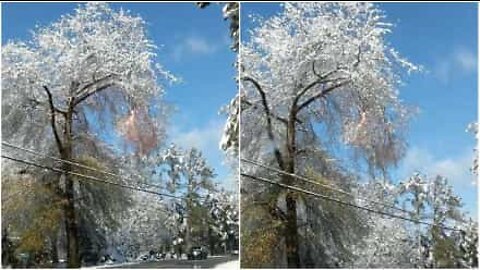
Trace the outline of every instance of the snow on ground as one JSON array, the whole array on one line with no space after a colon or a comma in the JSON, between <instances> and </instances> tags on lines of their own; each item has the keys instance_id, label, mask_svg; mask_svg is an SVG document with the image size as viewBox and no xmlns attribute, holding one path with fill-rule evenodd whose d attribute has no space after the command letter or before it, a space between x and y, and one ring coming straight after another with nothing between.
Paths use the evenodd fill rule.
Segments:
<instances>
[{"instance_id":1,"label":"snow on ground","mask_svg":"<svg viewBox=\"0 0 480 270\"><path fill-rule=\"evenodd\" d=\"M230 261L216 265L214 268L215 269L236 269L234 270L240 269L239 260L232 260L234 261Z\"/></svg>"},{"instance_id":2,"label":"snow on ground","mask_svg":"<svg viewBox=\"0 0 480 270\"><path fill-rule=\"evenodd\" d=\"M137 264L140 263L137 261L131 261L133 262L128 262L116 264L111 263L111 264L98 265L85 267L80 267L83 269L95 269L112 268L123 267L125 266Z\"/></svg>"}]
</instances>

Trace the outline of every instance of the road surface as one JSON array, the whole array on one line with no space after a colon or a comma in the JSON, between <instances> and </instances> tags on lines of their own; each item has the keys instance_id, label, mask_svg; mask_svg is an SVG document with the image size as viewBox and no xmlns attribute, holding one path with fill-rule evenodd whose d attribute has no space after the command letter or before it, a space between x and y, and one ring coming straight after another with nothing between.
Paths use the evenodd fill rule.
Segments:
<instances>
[{"instance_id":1,"label":"road surface","mask_svg":"<svg viewBox=\"0 0 480 270\"><path fill-rule=\"evenodd\" d=\"M213 256L215 257L210 257L205 260L182 260L170 259L158 261L139 262L138 264L130 264L122 266L113 266L110 268L213 268L220 264L223 264L229 261L238 260L238 256Z\"/></svg>"}]
</instances>

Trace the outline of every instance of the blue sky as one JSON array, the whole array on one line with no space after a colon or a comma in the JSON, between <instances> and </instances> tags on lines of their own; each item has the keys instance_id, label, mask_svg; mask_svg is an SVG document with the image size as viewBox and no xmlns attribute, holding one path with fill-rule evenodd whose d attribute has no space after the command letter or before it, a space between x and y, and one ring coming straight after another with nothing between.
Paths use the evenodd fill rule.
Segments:
<instances>
[{"instance_id":1,"label":"blue sky","mask_svg":"<svg viewBox=\"0 0 480 270\"><path fill-rule=\"evenodd\" d=\"M426 72L408 77L400 90L400 97L408 104L418 107L420 111L411 123L407 138L410 150L398 168L391 172L400 180L416 169L432 174L441 173L450 178L456 190L462 197L470 213L477 213L477 187L470 183L475 179L469 172L475 143L473 135L465 132L466 125L477 119L477 4L385 3L379 5L386 12L387 20L396 25L388 40L404 56L413 62L424 66ZM223 165L223 153L217 149L225 117L217 115L219 108L230 100L236 92L236 85L233 79L235 71L232 65L236 55L229 49L228 22L222 20L221 6L213 5L201 11L191 3L159 4L114 3L112 7L128 9L144 18L148 24L148 32L157 45L164 44L159 55L160 61L165 67L183 79L183 83L168 87L166 99L178 108L172 117L169 133L171 139L184 147L197 146L202 150L219 175L218 180L225 180L230 186L234 183L228 167ZM76 4L62 3L37 4L33 3L3 3L2 8L2 43L9 39L24 40L30 37L29 31L37 24L45 25L54 21L61 15L72 11ZM253 13L268 16L280 10L278 4L256 4L242 3L242 35L246 36L250 24L247 16Z\"/></svg>"},{"instance_id":2,"label":"blue sky","mask_svg":"<svg viewBox=\"0 0 480 270\"><path fill-rule=\"evenodd\" d=\"M472 184L476 178L467 170L472 164L475 141L473 134L465 132L467 125L477 119L478 92L477 87L477 24L477 5L472 3L468 4L386 4L380 5L389 18L396 26L389 40L403 55L425 67L426 72L409 78L400 93L405 102L417 106L421 112L413 119L408 138L410 148L397 173L401 178L409 171L417 169L433 174L437 172L448 177L459 195L463 198L466 208L473 215L478 212L477 186Z\"/></svg>"},{"instance_id":3,"label":"blue sky","mask_svg":"<svg viewBox=\"0 0 480 270\"><path fill-rule=\"evenodd\" d=\"M388 42L411 61L424 67L425 72L405 78L405 84L400 89L400 97L405 103L418 108L419 112L410 123L407 138L409 146L405 157L396 169L391 170L391 174L395 179L402 180L417 169L432 175L441 174L448 177L458 195L462 197L467 210L473 215L477 215L477 186L472 184L476 178L468 171L474 157L473 149L475 145L474 135L465 132L467 125L477 119L477 5L473 3L462 4L452 3L381 3L380 8L385 11L388 21L395 24L393 32L388 38ZM248 36L248 29L253 26L247 15L258 14L267 17L273 15L281 10L278 4L268 3L252 4L244 3L241 10L242 20L242 39Z\"/></svg>"},{"instance_id":4,"label":"blue sky","mask_svg":"<svg viewBox=\"0 0 480 270\"><path fill-rule=\"evenodd\" d=\"M166 100L177 108L170 120L170 125L168 130L169 140L175 142L184 148L195 146L201 150L218 175L217 180L222 183L230 190L237 191L237 186L229 166L224 164L224 155L218 145L226 118L218 113L221 106L228 104L230 100L237 93L237 88L234 78L236 71L233 65L236 56L230 49L229 26L228 21L224 21L221 10L222 5L212 5L204 9L199 9L192 3L115 3L110 5L116 9L122 8L142 17L147 23L147 32L157 46L162 46L159 53L159 60L165 68L182 79L182 83L166 87ZM2 42L9 40L26 40L31 37L30 32L37 25L47 25L57 20L62 14L71 13L78 4L72 3L2 3Z\"/></svg>"}]
</instances>

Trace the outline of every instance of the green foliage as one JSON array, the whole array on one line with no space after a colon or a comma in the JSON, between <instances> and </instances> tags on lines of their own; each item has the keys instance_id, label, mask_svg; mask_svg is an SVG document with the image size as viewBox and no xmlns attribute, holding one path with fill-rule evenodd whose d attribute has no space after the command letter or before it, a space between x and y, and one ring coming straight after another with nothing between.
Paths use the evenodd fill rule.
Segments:
<instances>
[{"instance_id":1,"label":"green foliage","mask_svg":"<svg viewBox=\"0 0 480 270\"><path fill-rule=\"evenodd\" d=\"M460 252L456 248L454 239L447 236L441 236L435 233L433 248L433 252L434 264L435 268L455 268L459 266L456 259L460 257Z\"/></svg>"},{"instance_id":2,"label":"green foliage","mask_svg":"<svg viewBox=\"0 0 480 270\"><path fill-rule=\"evenodd\" d=\"M251 205L247 208L243 208L242 215L242 220L249 220L245 223L251 223L259 225L257 226L253 225L243 226L242 223L241 236L241 264L243 268L271 268L275 266L275 257L282 238L280 236L284 228L283 223L279 220L272 218L268 204L261 204Z\"/></svg>"},{"instance_id":3,"label":"green foliage","mask_svg":"<svg viewBox=\"0 0 480 270\"><path fill-rule=\"evenodd\" d=\"M2 222L9 234L15 236L15 255L26 253L30 256L37 266L45 265L48 260L44 253L55 250L57 235L60 229L60 225L63 221L63 207L65 202L56 187L59 178L59 174L38 170L23 170L21 174L11 174L2 173ZM96 182L89 182L83 178L75 177L76 187L75 203L77 208L77 223L79 227L81 255L85 258L96 260L102 250L107 246L106 239L107 230L114 231L119 225L118 218L130 205L129 194L123 189ZM75 161L101 171L110 171L105 164L90 156L83 156ZM105 174L85 169L76 169L75 172L105 179ZM109 181L119 181L117 178ZM53 253L48 256L55 256Z\"/></svg>"},{"instance_id":4,"label":"green foliage","mask_svg":"<svg viewBox=\"0 0 480 270\"><path fill-rule=\"evenodd\" d=\"M2 172L2 225L11 242L10 248L13 253L13 266L21 261L15 261L20 254L29 254L29 264L46 267L55 236L59 229L62 218L62 207L64 202L56 191L54 183L58 180L58 174L36 170L26 170L20 170L21 173L6 173Z\"/></svg>"},{"instance_id":5,"label":"green foliage","mask_svg":"<svg viewBox=\"0 0 480 270\"><path fill-rule=\"evenodd\" d=\"M59 204L49 206L42 206L36 209L36 214L30 225L26 230L22 232L17 252L27 252L32 253L39 252L45 249L47 243L51 238L57 232L59 228L59 224L61 220L62 214L61 208Z\"/></svg>"},{"instance_id":6,"label":"green foliage","mask_svg":"<svg viewBox=\"0 0 480 270\"><path fill-rule=\"evenodd\" d=\"M198 245L205 243L204 238L208 229L208 224L209 220L208 209L200 204L196 204L190 209L191 221L191 235L193 243Z\"/></svg>"}]
</instances>

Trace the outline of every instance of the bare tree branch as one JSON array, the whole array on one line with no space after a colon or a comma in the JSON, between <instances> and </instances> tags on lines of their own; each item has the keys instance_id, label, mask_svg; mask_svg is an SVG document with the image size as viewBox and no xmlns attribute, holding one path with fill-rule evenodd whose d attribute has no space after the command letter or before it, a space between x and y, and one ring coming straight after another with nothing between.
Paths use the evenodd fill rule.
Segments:
<instances>
[{"instance_id":1,"label":"bare tree branch","mask_svg":"<svg viewBox=\"0 0 480 270\"><path fill-rule=\"evenodd\" d=\"M56 121L55 117L56 109L53 102L53 98L51 93L47 86L43 86L43 87L47 94L49 103L51 116L50 117L50 122L53 132L56 142L59 147L59 149L62 149L63 148L63 144L58 133L58 131L56 125Z\"/></svg>"},{"instance_id":2,"label":"bare tree branch","mask_svg":"<svg viewBox=\"0 0 480 270\"><path fill-rule=\"evenodd\" d=\"M336 84L335 84L325 89L314 95L305 101L298 107L298 111L300 111L304 108L311 104L314 101L320 98L325 97L325 95L334 90L349 83L350 81L351 80L346 80L340 83Z\"/></svg>"},{"instance_id":3,"label":"bare tree branch","mask_svg":"<svg viewBox=\"0 0 480 270\"><path fill-rule=\"evenodd\" d=\"M280 122L284 124L287 124L287 120L286 119L274 114L271 111L270 114L274 119L279 121ZM253 107L251 108L257 109L257 106L251 102L245 99L242 99L241 102L247 105ZM296 119L296 120L299 124L303 124L303 121Z\"/></svg>"},{"instance_id":4,"label":"bare tree branch","mask_svg":"<svg viewBox=\"0 0 480 270\"><path fill-rule=\"evenodd\" d=\"M67 113L66 111L56 108L55 107L55 111L59 113L60 113L65 116Z\"/></svg>"},{"instance_id":5,"label":"bare tree branch","mask_svg":"<svg viewBox=\"0 0 480 270\"><path fill-rule=\"evenodd\" d=\"M300 99L305 93L316 85L318 84L332 82L338 79L335 79L331 80L327 79L328 77L337 72L341 70L343 68L338 67L330 71L323 74L320 74L316 71L315 66L315 61L312 61L312 70L313 74L317 76L316 80L309 84L299 92L295 98L293 104L297 104Z\"/></svg>"},{"instance_id":6,"label":"bare tree branch","mask_svg":"<svg viewBox=\"0 0 480 270\"><path fill-rule=\"evenodd\" d=\"M320 74L316 71L315 66L315 61L312 61L312 71L319 79L323 79L322 80L327 78L333 74L343 69L344 68L338 67L330 71L323 74Z\"/></svg>"},{"instance_id":7,"label":"bare tree branch","mask_svg":"<svg viewBox=\"0 0 480 270\"><path fill-rule=\"evenodd\" d=\"M75 100L73 107L74 105L74 107L79 104L92 95L100 92L114 85L113 83L109 83L100 87L99 87L93 91L89 92L88 92L79 98Z\"/></svg>"},{"instance_id":8,"label":"bare tree branch","mask_svg":"<svg viewBox=\"0 0 480 270\"><path fill-rule=\"evenodd\" d=\"M275 137L272 124L271 117L272 116L269 108L267 100L266 95L259 83L254 79L250 77L246 76L242 78L242 80L250 82L253 84L259 93L261 97L263 106L264 107L264 111L267 118L267 132L268 136L272 143L274 147L274 153L280 168L284 169L284 164L283 159L281 153L276 144Z\"/></svg>"},{"instance_id":9,"label":"bare tree branch","mask_svg":"<svg viewBox=\"0 0 480 270\"><path fill-rule=\"evenodd\" d=\"M355 68L360 64L361 60L361 47L359 44L358 48L357 59L355 63L354 62L353 67L355 67Z\"/></svg>"},{"instance_id":10,"label":"bare tree branch","mask_svg":"<svg viewBox=\"0 0 480 270\"><path fill-rule=\"evenodd\" d=\"M78 95L81 95L83 91L87 90L93 86L98 84L109 79L111 79L118 75L116 74L109 74L99 79L95 80L94 81L83 86L82 87L82 88L76 91L77 96Z\"/></svg>"},{"instance_id":11,"label":"bare tree branch","mask_svg":"<svg viewBox=\"0 0 480 270\"><path fill-rule=\"evenodd\" d=\"M293 102L294 105L296 105L301 97L310 89L314 87L316 85L320 83L321 83L322 80L320 79L316 79L316 80L307 85L306 87L301 90L299 94L297 94Z\"/></svg>"}]
</instances>

